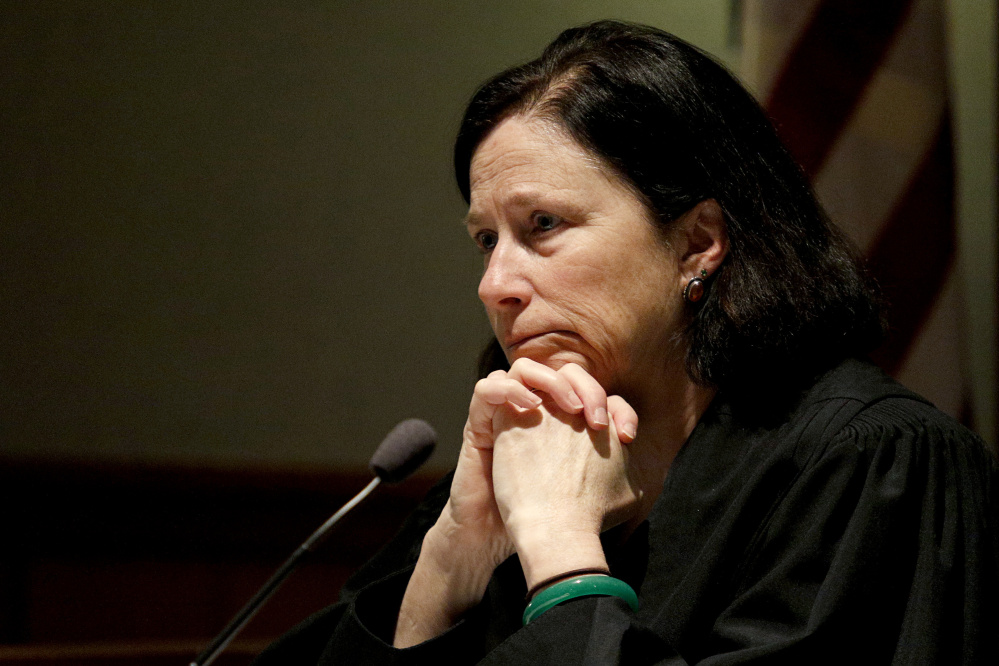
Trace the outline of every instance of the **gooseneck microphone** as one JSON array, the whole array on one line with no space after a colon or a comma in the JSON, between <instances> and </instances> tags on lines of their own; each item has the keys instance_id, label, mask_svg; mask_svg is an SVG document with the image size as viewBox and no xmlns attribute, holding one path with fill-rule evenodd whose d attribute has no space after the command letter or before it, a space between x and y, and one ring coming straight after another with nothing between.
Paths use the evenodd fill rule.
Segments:
<instances>
[{"instance_id":1,"label":"gooseneck microphone","mask_svg":"<svg viewBox=\"0 0 999 666\"><path fill-rule=\"evenodd\" d=\"M362 501L383 481L390 484L402 481L427 460L434 448L436 441L436 433L428 423L419 419L408 419L398 424L384 439L370 460L369 470L375 475L368 485L327 520L292 554L236 615L222 631L189 666L209 666L307 555L315 550L326 538L335 524L345 515Z\"/></svg>"}]
</instances>

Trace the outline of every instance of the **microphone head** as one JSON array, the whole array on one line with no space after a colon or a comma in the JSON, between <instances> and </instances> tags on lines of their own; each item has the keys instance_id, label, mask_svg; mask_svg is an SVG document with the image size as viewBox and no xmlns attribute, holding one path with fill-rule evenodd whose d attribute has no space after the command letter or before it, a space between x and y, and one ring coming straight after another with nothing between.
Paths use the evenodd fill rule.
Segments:
<instances>
[{"instance_id":1,"label":"microphone head","mask_svg":"<svg viewBox=\"0 0 999 666\"><path fill-rule=\"evenodd\" d=\"M437 435L433 428L425 421L418 419L407 419L395 426L381 443L370 460L369 467L372 473L386 483L397 483L406 478L428 459L435 447Z\"/></svg>"}]
</instances>

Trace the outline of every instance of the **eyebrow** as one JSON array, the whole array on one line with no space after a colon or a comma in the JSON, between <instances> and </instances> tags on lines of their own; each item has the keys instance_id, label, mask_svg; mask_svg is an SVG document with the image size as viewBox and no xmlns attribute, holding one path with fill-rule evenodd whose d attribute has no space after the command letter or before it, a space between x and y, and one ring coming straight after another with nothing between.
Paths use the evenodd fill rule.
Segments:
<instances>
[{"instance_id":1,"label":"eyebrow","mask_svg":"<svg viewBox=\"0 0 999 666\"><path fill-rule=\"evenodd\" d=\"M461 219L462 225L466 227L474 226L478 226L481 216L475 214L470 211Z\"/></svg>"},{"instance_id":2,"label":"eyebrow","mask_svg":"<svg viewBox=\"0 0 999 666\"><path fill-rule=\"evenodd\" d=\"M503 206L526 207L545 207L545 200L550 198L542 195L538 189L526 189L514 192L503 202ZM464 226L476 226L482 223L482 216L475 213L470 209L463 220ZM558 208L567 208L575 212L579 209L573 202L560 201L556 203Z\"/></svg>"}]
</instances>

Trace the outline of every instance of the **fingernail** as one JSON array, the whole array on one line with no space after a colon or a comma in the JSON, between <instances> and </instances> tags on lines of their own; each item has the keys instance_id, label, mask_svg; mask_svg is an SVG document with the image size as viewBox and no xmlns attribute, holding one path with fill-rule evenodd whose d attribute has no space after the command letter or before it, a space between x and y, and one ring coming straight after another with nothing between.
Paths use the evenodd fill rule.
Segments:
<instances>
[{"instance_id":1,"label":"fingernail","mask_svg":"<svg viewBox=\"0 0 999 666\"><path fill-rule=\"evenodd\" d=\"M602 407L596 410L594 414L594 422L599 425L604 426L609 425L609 422L607 410Z\"/></svg>"},{"instance_id":2,"label":"fingernail","mask_svg":"<svg viewBox=\"0 0 999 666\"><path fill-rule=\"evenodd\" d=\"M633 440L636 436L636 428L634 424L630 423L626 423L622 429L622 431L628 438Z\"/></svg>"},{"instance_id":3,"label":"fingernail","mask_svg":"<svg viewBox=\"0 0 999 666\"><path fill-rule=\"evenodd\" d=\"M573 409L582 409L584 406L582 402L578 396L574 392L568 395L569 402Z\"/></svg>"}]
</instances>

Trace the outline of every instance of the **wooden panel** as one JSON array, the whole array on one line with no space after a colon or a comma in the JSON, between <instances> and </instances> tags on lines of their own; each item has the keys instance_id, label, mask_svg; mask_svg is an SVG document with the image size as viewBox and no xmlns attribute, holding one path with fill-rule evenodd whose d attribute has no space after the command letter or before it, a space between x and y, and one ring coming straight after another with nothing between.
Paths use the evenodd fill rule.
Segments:
<instances>
[{"instance_id":1,"label":"wooden panel","mask_svg":"<svg viewBox=\"0 0 999 666\"><path fill-rule=\"evenodd\" d=\"M152 642L120 641L103 643L61 644L42 644L26 646L0 646L0 664L18 664L26 666L161 666L175 666L188 663L199 650L201 645L190 641ZM212 666L246 666L266 646L266 642L241 640L233 642L214 662Z\"/></svg>"},{"instance_id":2,"label":"wooden panel","mask_svg":"<svg viewBox=\"0 0 999 666\"><path fill-rule=\"evenodd\" d=\"M0 497L8 526L0 546L0 663L116 663L108 652L122 646L132 663L165 663L155 651L164 645L196 646L189 658L219 631L293 549L369 479L363 474L321 474L267 470L240 471L140 468L106 468L5 462L0 464ZM422 476L399 486L385 486L343 522L318 555L294 574L240 636L252 646L266 644L305 617L332 602L346 577L386 542L434 480ZM71 658L54 654L69 644L77 646ZM91 658L86 649L105 655ZM23 650L16 659L9 650Z\"/></svg>"}]
</instances>

